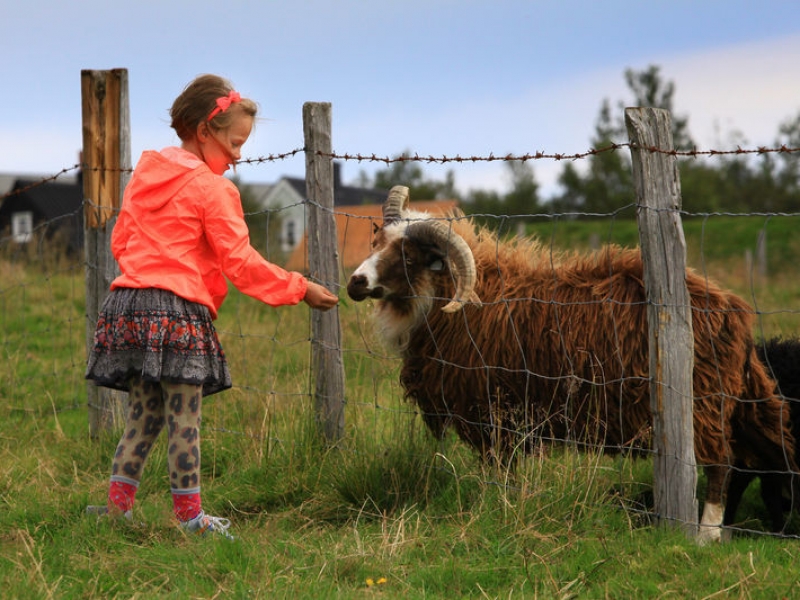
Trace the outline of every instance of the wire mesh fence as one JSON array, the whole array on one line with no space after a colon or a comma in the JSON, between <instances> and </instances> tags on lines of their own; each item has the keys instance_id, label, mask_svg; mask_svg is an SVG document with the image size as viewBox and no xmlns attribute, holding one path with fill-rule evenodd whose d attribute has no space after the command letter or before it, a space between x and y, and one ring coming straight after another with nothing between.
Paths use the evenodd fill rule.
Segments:
<instances>
[{"instance_id":1,"label":"wire mesh fence","mask_svg":"<svg viewBox=\"0 0 800 600\"><path fill-rule=\"evenodd\" d=\"M86 324L94 319L86 310L86 256L76 248L66 225L83 216L85 204L53 218L37 213L31 196L92 165L76 165L39 181L27 183L5 193L0 199L8 214L0 240L0 324L6 361L2 372L3 412L26 417L86 409L86 383L83 377L86 352ZM248 443L285 446L300 442L276 424L284 413L313 412L312 317L306 309L271 309L233 289L217 321L220 337L231 362L235 388L211 402L215 433ZM761 341L779 337L793 337L798 328L797 242L794 233L799 213L690 213L679 211L684 219L688 265L710 289L717 282L748 302L755 320L753 337L767 366L778 363L792 348L782 347L765 357ZM404 400L409 388L401 358L383 343L370 306L348 300L344 290L348 278L371 250L373 231L384 222L380 213L315 206L335 213L339 237L335 251L339 259L341 305L338 312L346 384L345 401L348 428L379 427L419 417L419 407ZM632 199L631 204L609 213L546 213L480 215L493 229L524 238L537 238L536 259L550 265L552 278L566 250L596 251L608 243L637 247L640 232L630 215L641 207ZM397 158L329 153L318 154L324 160L391 162L395 160L450 163L466 169L476 161L584 160L598 153L637 150L634 144L615 144L606 148L579 153L457 157L418 156ZM571 433L537 430L527 415L521 425L512 419L503 421L493 431L530 439L532 430L540 441L603 448L603 442ZM607 378L599 361L592 362L591 376L575 371L558 375L579 385L589 382L598 394L608 385L634 387L647 383L649 374L627 372ZM795 153L798 149L788 147L680 152L648 146L637 149L674 156L714 158L734 154ZM510 304L567 308L576 302L533 296L516 299ZM549 352L556 353L566 344L558 331L537 332ZM278 223L293 207L262 207L251 216L265 216ZM299 150L242 161L252 164L289 158L306 150ZM483 361L478 368L504 375L510 365ZM605 332L614 354L626 353L625 341ZM552 377L533 366L525 367L522 379ZM781 372L780 391L791 388L791 370ZM498 388L481 390L488 402L497 397ZM562 398L549 398L547 402L558 403L571 396L567 385ZM637 430L623 446L651 432ZM484 427L487 421L482 417L466 425ZM444 217L440 212L437 219L463 222L463 217ZM724 365L718 365L719 378L728 377ZM483 333L501 337L499 327ZM448 425L465 415L450 414ZM519 331L527 324L509 320ZM495 339L494 343L512 343L511 339ZM744 470L755 471L751 465L740 465ZM495 253L501 254L499 236ZM760 398L736 398L746 402ZM436 343L451 343L445 337Z\"/></svg>"}]
</instances>

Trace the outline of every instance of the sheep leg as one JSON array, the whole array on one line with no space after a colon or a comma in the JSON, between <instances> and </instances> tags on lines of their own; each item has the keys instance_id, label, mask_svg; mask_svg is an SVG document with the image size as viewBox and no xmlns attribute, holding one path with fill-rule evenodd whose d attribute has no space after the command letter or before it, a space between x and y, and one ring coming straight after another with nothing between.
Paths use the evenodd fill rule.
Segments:
<instances>
[{"instance_id":1,"label":"sheep leg","mask_svg":"<svg viewBox=\"0 0 800 600\"><path fill-rule=\"evenodd\" d=\"M704 507L697 538L698 544L704 545L710 542L720 542L722 538L722 525L724 509L720 503L706 501Z\"/></svg>"},{"instance_id":2,"label":"sheep leg","mask_svg":"<svg viewBox=\"0 0 800 600\"><path fill-rule=\"evenodd\" d=\"M761 484L760 496L770 518L771 531L778 534L784 530L786 523L783 512L788 508L784 506L784 493L786 477L782 474L772 473L761 473L759 477ZM729 485L725 508L724 526L735 524L736 510L748 485L756 478L756 474L752 472L737 471L733 475Z\"/></svg>"},{"instance_id":3,"label":"sheep leg","mask_svg":"<svg viewBox=\"0 0 800 600\"><path fill-rule=\"evenodd\" d=\"M722 466L709 466L704 467L707 480L707 490L701 519L697 536L698 543L704 545L710 542L720 542L722 538L722 529L724 514L723 498L728 479L728 467Z\"/></svg>"},{"instance_id":4,"label":"sheep leg","mask_svg":"<svg viewBox=\"0 0 800 600\"><path fill-rule=\"evenodd\" d=\"M755 477L754 473L736 469L732 473L727 492L727 496L725 504L724 525L731 525L735 523L737 510L746 489Z\"/></svg>"},{"instance_id":5,"label":"sheep leg","mask_svg":"<svg viewBox=\"0 0 800 600\"><path fill-rule=\"evenodd\" d=\"M784 516L784 484L786 477L780 474L770 473L764 473L760 475L761 487L761 497L764 504L770 517L771 525L771 531L775 533L779 533L783 531L786 524Z\"/></svg>"}]
</instances>

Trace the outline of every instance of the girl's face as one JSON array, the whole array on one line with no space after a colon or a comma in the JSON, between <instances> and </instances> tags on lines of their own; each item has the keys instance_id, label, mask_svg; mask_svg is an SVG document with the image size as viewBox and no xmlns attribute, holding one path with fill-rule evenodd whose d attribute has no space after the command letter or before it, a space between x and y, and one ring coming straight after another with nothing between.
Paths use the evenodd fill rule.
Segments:
<instances>
[{"instance_id":1,"label":"girl's face","mask_svg":"<svg viewBox=\"0 0 800 600\"><path fill-rule=\"evenodd\" d=\"M241 149L251 134L254 122L254 118L243 113L238 113L233 119L229 128L213 132L205 123L199 126L197 139L199 147L199 156L215 174L222 175L229 169L231 165L241 159Z\"/></svg>"}]
</instances>

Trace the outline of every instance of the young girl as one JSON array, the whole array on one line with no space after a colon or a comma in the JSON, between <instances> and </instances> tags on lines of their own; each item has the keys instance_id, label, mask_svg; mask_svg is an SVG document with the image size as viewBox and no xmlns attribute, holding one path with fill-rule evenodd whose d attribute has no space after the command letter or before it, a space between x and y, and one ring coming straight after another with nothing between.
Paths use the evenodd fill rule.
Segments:
<instances>
[{"instance_id":1,"label":"young girl","mask_svg":"<svg viewBox=\"0 0 800 600\"><path fill-rule=\"evenodd\" d=\"M213 323L227 292L227 277L239 290L271 306L293 305L302 300L314 309L327 310L337 305L338 298L324 287L268 262L251 246L238 190L223 174L241 157L241 149L253 129L257 108L253 101L239 96L228 81L213 75L203 75L191 82L173 103L169 116L182 146L144 152L125 190L122 207L112 234L111 250L121 269L101 309L85 376L99 385L129 392L126 426L113 459L107 506L87 508L88 512L130 515L147 456L162 428L167 427L169 475L175 515L187 532L215 532L228 536L229 520L204 514L200 492L200 429L202 397L232 387L229 369Z\"/></svg>"}]
</instances>

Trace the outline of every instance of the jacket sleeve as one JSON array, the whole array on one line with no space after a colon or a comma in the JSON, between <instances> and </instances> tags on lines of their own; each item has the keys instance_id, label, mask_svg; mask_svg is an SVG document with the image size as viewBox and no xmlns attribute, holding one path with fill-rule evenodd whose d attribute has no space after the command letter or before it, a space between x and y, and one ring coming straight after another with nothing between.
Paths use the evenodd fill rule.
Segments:
<instances>
[{"instance_id":1,"label":"jacket sleeve","mask_svg":"<svg viewBox=\"0 0 800 600\"><path fill-rule=\"evenodd\" d=\"M307 281L300 273L287 271L267 261L250 243L249 231L245 221L238 190L234 184L226 179L220 178L222 182L213 193L209 194L204 216L205 235L212 250L218 258L224 275L243 293L272 306L291 305L299 303L304 297L307 289Z\"/></svg>"}]
</instances>

